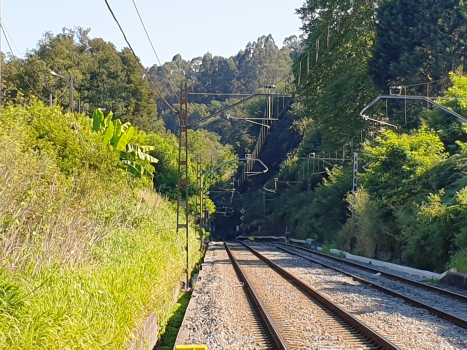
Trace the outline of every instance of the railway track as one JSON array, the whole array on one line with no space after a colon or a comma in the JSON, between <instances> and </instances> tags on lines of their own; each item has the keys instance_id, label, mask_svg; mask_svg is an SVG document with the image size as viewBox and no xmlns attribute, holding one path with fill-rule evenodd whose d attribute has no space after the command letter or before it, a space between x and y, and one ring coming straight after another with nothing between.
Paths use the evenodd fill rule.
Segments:
<instances>
[{"instance_id":1,"label":"railway track","mask_svg":"<svg viewBox=\"0 0 467 350\"><path fill-rule=\"evenodd\" d=\"M260 244L252 242L247 242L250 246L254 247L257 251L309 285L314 288L364 323L401 348L408 349L467 349L467 331L437 316L430 315L428 311L411 305L395 295L374 288L374 284L363 283L353 276L344 274L337 270L327 268L320 263L314 263L295 254L291 254L276 248L274 244Z\"/></svg>"},{"instance_id":2,"label":"railway track","mask_svg":"<svg viewBox=\"0 0 467 350\"><path fill-rule=\"evenodd\" d=\"M467 349L467 331L431 315L426 311L406 304L400 299L369 286L352 277L299 256L300 250L282 246L280 250L276 245L236 243L211 243L193 295L177 339L177 345L196 344L206 344L209 349L404 349Z\"/></svg>"},{"instance_id":3,"label":"railway track","mask_svg":"<svg viewBox=\"0 0 467 350\"><path fill-rule=\"evenodd\" d=\"M176 345L199 344L205 344L210 349L276 349L275 343L261 317L245 290L244 285L239 281L223 244L212 242L209 246L194 290L176 341Z\"/></svg>"},{"instance_id":4,"label":"railway track","mask_svg":"<svg viewBox=\"0 0 467 350\"><path fill-rule=\"evenodd\" d=\"M282 349L324 348L361 349L399 349L394 344L367 326L319 293L277 265L246 245L235 243L228 243L229 255L236 266L237 273L247 289L253 292L256 306L262 309L261 313L267 320L269 331L276 342L275 348Z\"/></svg>"},{"instance_id":5,"label":"railway track","mask_svg":"<svg viewBox=\"0 0 467 350\"><path fill-rule=\"evenodd\" d=\"M467 297L463 295L433 286L418 282L399 276L368 267L342 259L306 249L300 247L278 244L278 249L300 257L309 261L349 276L363 284L369 285L387 294L400 298L409 304L419 308L423 308L432 314L467 330Z\"/></svg>"}]
</instances>

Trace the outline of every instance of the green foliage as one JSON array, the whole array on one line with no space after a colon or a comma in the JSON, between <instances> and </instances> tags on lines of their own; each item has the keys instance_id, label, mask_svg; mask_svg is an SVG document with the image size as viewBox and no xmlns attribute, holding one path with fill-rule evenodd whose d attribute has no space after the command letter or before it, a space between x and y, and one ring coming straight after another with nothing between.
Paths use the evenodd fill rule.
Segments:
<instances>
[{"instance_id":1,"label":"green foliage","mask_svg":"<svg viewBox=\"0 0 467 350\"><path fill-rule=\"evenodd\" d=\"M459 251L454 254L451 258L449 266L449 268L456 268L459 273L467 273L467 250L463 250L465 251Z\"/></svg>"},{"instance_id":2,"label":"green foliage","mask_svg":"<svg viewBox=\"0 0 467 350\"><path fill-rule=\"evenodd\" d=\"M178 168L178 139L174 134L161 135L153 133L147 133L140 131L135 134L133 141L136 143L148 145L152 148L151 155L159 160L156 166L156 173L154 179L155 186L157 190L169 196L170 198L175 199L177 194ZM230 146L221 144L219 136L211 132L204 130L189 130L189 141L190 145L189 152L190 163L189 172L189 178L190 196L196 192L197 164L199 162L200 171L205 172L210 169L218 167L229 160L236 158ZM225 180L235 171L237 164L233 163L228 166L220 167L218 172L206 174L204 184L206 189Z\"/></svg>"},{"instance_id":3,"label":"green foliage","mask_svg":"<svg viewBox=\"0 0 467 350\"><path fill-rule=\"evenodd\" d=\"M157 190L175 200L177 193L178 169L178 140L176 136L172 134L167 135L163 135L152 133L147 133L140 131L135 134L134 141L137 143L148 145L154 148L151 152L152 155L160 161L155 166L154 186Z\"/></svg>"},{"instance_id":4,"label":"green foliage","mask_svg":"<svg viewBox=\"0 0 467 350\"><path fill-rule=\"evenodd\" d=\"M405 134L399 135L394 132L389 130L385 131L375 139L376 144L372 146L367 142L364 157L366 172L361 176L363 185L372 193L376 195L380 198L388 198L390 204L400 203L404 203L406 198L416 193L419 189L415 181L427 171L447 156L444 152L444 146L437 135L423 127L409 134Z\"/></svg>"},{"instance_id":5,"label":"green foliage","mask_svg":"<svg viewBox=\"0 0 467 350\"><path fill-rule=\"evenodd\" d=\"M372 199L370 195L366 189L360 188L355 194L349 193L346 199L349 205L349 209L352 214L351 218L347 220L346 227L340 233L341 236L348 234L346 245L358 254L369 257L374 258L378 249L378 245L383 245L387 237L385 237L385 229L386 225L382 217L382 212L379 204L377 200ZM340 238L342 245L342 236ZM354 241L355 246L352 245Z\"/></svg>"},{"instance_id":6,"label":"green foliage","mask_svg":"<svg viewBox=\"0 0 467 350\"><path fill-rule=\"evenodd\" d=\"M348 210L343 199L345 195L351 188L351 177L349 173L340 168L336 168L331 171L328 179L323 181L323 184L318 186L315 191L313 202L310 215L312 238L315 238L322 242L331 242L335 241L337 234L342 228L348 216Z\"/></svg>"},{"instance_id":7,"label":"green foliage","mask_svg":"<svg viewBox=\"0 0 467 350\"><path fill-rule=\"evenodd\" d=\"M140 146L129 143L135 133L135 128L128 122L123 125L119 119L112 120L112 111L105 118L102 110L96 109L93 114L92 119L93 131L101 133L104 137L103 142L113 150L120 152L120 157L125 165L128 172L139 178L145 176L153 178L153 169L150 163L157 163L158 160L147 153L154 150L154 146Z\"/></svg>"},{"instance_id":8,"label":"green foliage","mask_svg":"<svg viewBox=\"0 0 467 350\"><path fill-rule=\"evenodd\" d=\"M0 189L3 197L0 203L0 349L41 349L78 348L83 349L124 348L131 339L134 330L141 327L141 320L156 311L161 326L167 321L172 305L173 288L179 284L180 275L185 267L184 237L175 235L176 214L173 206L151 190L142 188L142 183L125 172L117 154L103 144L101 135L92 131L91 120L84 116L61 112L59 107L48 108L37 102L29 107L10 107L3 110L0 128L0 147L2 154L0 161ZM190 226L190 247L199 247L194 228ZM193 264L199 260L200 253L192 248L189 261Z\"/></svg>"},{"instance_id":9,"label":"green foliage","mask_svg":"<svg viewBox=\"0 0 467 350\"><path fill-rule=\"evenodd\" d=\"M111 147L111 149L118 151L123 151L129 143L133 136L135 132L134 127L128 122L123 125L119 119L112 120L113 114L111 111L105 118L104 114L101 110L97 109L93 113L92 117L93 123L93 131L101 133L104 137L104 144L105 144Z\"/></svg>"},{"instance_id":10,"label":"green foliage","mask_svg":"<svg viewBox=\"0 0 467 350\"><path fill-rule=\"evenodd\" d=\"M330 250L336 248L331 244L324 244L322 247L322 252L326 254L330 254Z\"/></svg>"},{"instance_id":11,"label":"green foliage","mask_svg":"<svg viewBox=\"0 0 467 350\"><path fill-rule=\"evenodd\" d=\"M466 14L466 6L463 1L453 0L436 0L425 2L410 0L385 0L380 3L377 9L376 38L374 49L374 55L369 66L370 73L378 87L387 92L389 84L400 83L406 85L431 81L446 77L448 73L463 64L466 52L465 45L467 38L467 30L465 26ZM420 86L419 94L426 94L426 86Z\"/></svg>"},{"instance_id":12,"label":"green foliage","mask_svg":"<svg viewBox=\"0 0 467 350\"><path fill-rule=\"evenodd\" d=\"M466 166L466 154L451 157L432 169L420 182L425 189L422 193L413 198L413 204L403 207L397 214L397 224L401 229L404 246L403 259L412 266L442 270L447 266L450 257L455 252L467 249L466 213L467 207L467 181L461 170Z\"/></svg>"},{"instance_id":13,"label":"green foliage","mask_svg":"<svg viewBox=\"0 0 467 350\"><path fill-rule=\"evenodd\" d=\"M43 39L39 41L37 48L28 52L25 59L16 60L12 59L6 62L6 72L3 76L3 87L15 88L27 98L38 94L47 100L50 93L65 109L68 105L67 80L52 76L49 71L54 71L65 77L73 77L75 90L74 96L75 102L81 98L82 110L89 115L97 108L105 108L114 112L115 118L132 124L147 131L165 132L163 122L157 118L157 106L155 102L155 92L151 89L147 80L143 79L141 69L129 49L124 49L119 53L114 45L99 38L91 39L89 35L89 30L79 28L75 30L64 29L62 33L54 36L51 32L45 33Z\"/></svg>"},{"instance_id":14,"label":"green foliage","mask_svg":"<svg viewBox=\"0 0 467 350\"><path fill-rule=\"evenodd\" d=\"M457 118L435 107L432 111L428 110L424 111L423 116L427 121L428 126L437 132L450 154L454 154L459 152L465 150L465 144L467 141L467 124L462 122ZM448 100L437 100L438 103L443 105L462 115L466 114L465 110L467 106L467 77L463 76L459 73L450 72L450 79L453 85L443 94Z\"/></svg>"},{"instance_id":15,"label":"green foliage","mask_svg":"<svg viewBox=\"0 0 467 350\"><path fill-rule=\"evenodd\" d=\"M190 294L182 293L177 302L173 307L169 316L169 320L164 330L161 335L160 341L158 343L157 350L170 350L174 348L177 336L181 325L183 321L184 316L190 300Z\"/></svg>"},{"instance_id":16,"label":"green foliage","mask_svg":"<svg viewBox=\"0 0 467 350\"><path fill-rule=\"evenodd\" d=\"M218 56L213 56L209 52L201 57L196 57L190 60L185 60L178 54L173 57L172 61L159 66L155 65L149 69L149 73L154 80L160 82L162 92L173 103L177 102L174 96L178 92L173 90L165 76L170 73L174 89L180 86L185 80L194 92L252 93L266 85L272 84L282 81L289 81L292 60L290 56L299 49L300 44L298 38L294 37L287 38L284 42L284 47L278 48L271 35L261 37L252 43L248 43L244 50L240 50L236 56L226 58ZM202 96L192 96L193 103L209 105L213 97Z\"/></svg>"},{"instance_id":17,"label":"green foliage","mask_svg":"<svg viewBox=\"0 0 467 350\"><path fill-rule=\"evenodd\" d=\"M359 134L366 126L358 114L368 102L370 96L375 95L375 90L367 73L367 63L371 55L371 49L374 38L374 9L379 1L357 1L353 3L343 0L331 1L306 1L302 7L296 10L303 22L303 29L308 36L304 51L295 59L293 70L296 78L295 82L299 87L299 95L298 100L300 104L301 118L312 119L316 125L314 128L319 134L322 139L322 146L325 153L331 153L341 148ZM305 137L302 148L313 141Z\"/></svg>"}]
</instances>

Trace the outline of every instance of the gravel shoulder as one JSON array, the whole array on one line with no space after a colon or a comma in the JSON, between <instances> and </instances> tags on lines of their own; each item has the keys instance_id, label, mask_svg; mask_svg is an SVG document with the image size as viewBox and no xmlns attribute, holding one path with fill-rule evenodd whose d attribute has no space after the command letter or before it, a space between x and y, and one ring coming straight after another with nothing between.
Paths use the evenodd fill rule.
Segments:
<instances>
[{"instance_id":1,"label":"gravel shoulder","mask_svg":"<svg viewBox=\"0 0 467 350\"><path fill-rule=\"evenodd\" d=\"M396 298L389 296L370 287L359 283L346 276L298 257L293 256L277 250L269 245L253 244L254 248L279 265L328 297L363 322L367 324L402 348L407 349L467 349L467 330L458 327L446 321L439 319L422 309L415 308Z\"/></svg>"}]
</instances>

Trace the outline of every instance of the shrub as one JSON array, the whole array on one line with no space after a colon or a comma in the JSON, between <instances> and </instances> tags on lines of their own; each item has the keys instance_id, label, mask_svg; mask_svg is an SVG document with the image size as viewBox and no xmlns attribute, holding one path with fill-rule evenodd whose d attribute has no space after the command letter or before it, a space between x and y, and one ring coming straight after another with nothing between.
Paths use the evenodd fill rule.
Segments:
<instances>
[{"instance_id":1,"label":"shrub","mask_svg":"<svg viewBox=\"0 0 467 350\"><path fill-rule=\"evenodd\" d=\"M467 251L463 250L465 251L459 251L454 254L451 258L449 266L449 268L456 268L458 272L463 273L467 273Z\"/></svg>"},{"instance_id":2,"label":"shrub","mask_svg":"<svg viewBox=\"0 0 467 350\"><path fill-rule=\"evenodd\" d=\"M155 311L161 326L166 322L172 305L173 288L178 285L184 266L184 237L175 235L176 214L173 206L125 171L116 153L104 146L100 135L91 131L90 121L87 117L61 112L58 107L49 108L35 102L31 107L11 107L4 110L0 131L0 148L3 156L0 163L0 348L41 349L74 348L86 349L107 348L123 348L148 314ZM193 265L199 260L200 253L192 248L190 260ZM190 240L191 247L199 247L194 228Z\"/></svg>"}]
</instances>

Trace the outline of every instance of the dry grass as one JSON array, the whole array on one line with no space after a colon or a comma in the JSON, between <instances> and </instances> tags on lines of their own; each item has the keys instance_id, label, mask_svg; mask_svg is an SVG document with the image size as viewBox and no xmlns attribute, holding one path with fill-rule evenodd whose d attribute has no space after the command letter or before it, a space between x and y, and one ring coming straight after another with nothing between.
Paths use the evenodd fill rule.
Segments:
<instances>
[{"instance_id":1,"label":"dry grass","mask_svg":"<svg viewBox=\"0 0 467 350\"><path fill-rule=\"evenodd\" d=\"M86 131L88 119L59 113L59 120L55 110L36 105L28 109L5 110L0 130L0 225L0 348L19 349L74 349L122 348L145 316L156 310L160 324L165 324L171 308L173 288L179 282L184 266L184 237L175 236L175 213L172 205L150 189L145 189L118 167L118 159L98 144L99 140ZM191 261L195 264L200 252L192 251ZM68 164L83 164L76 171ZM190 244L194 247L198 244L194 235Z\"/></svg>"}]
</instances>

